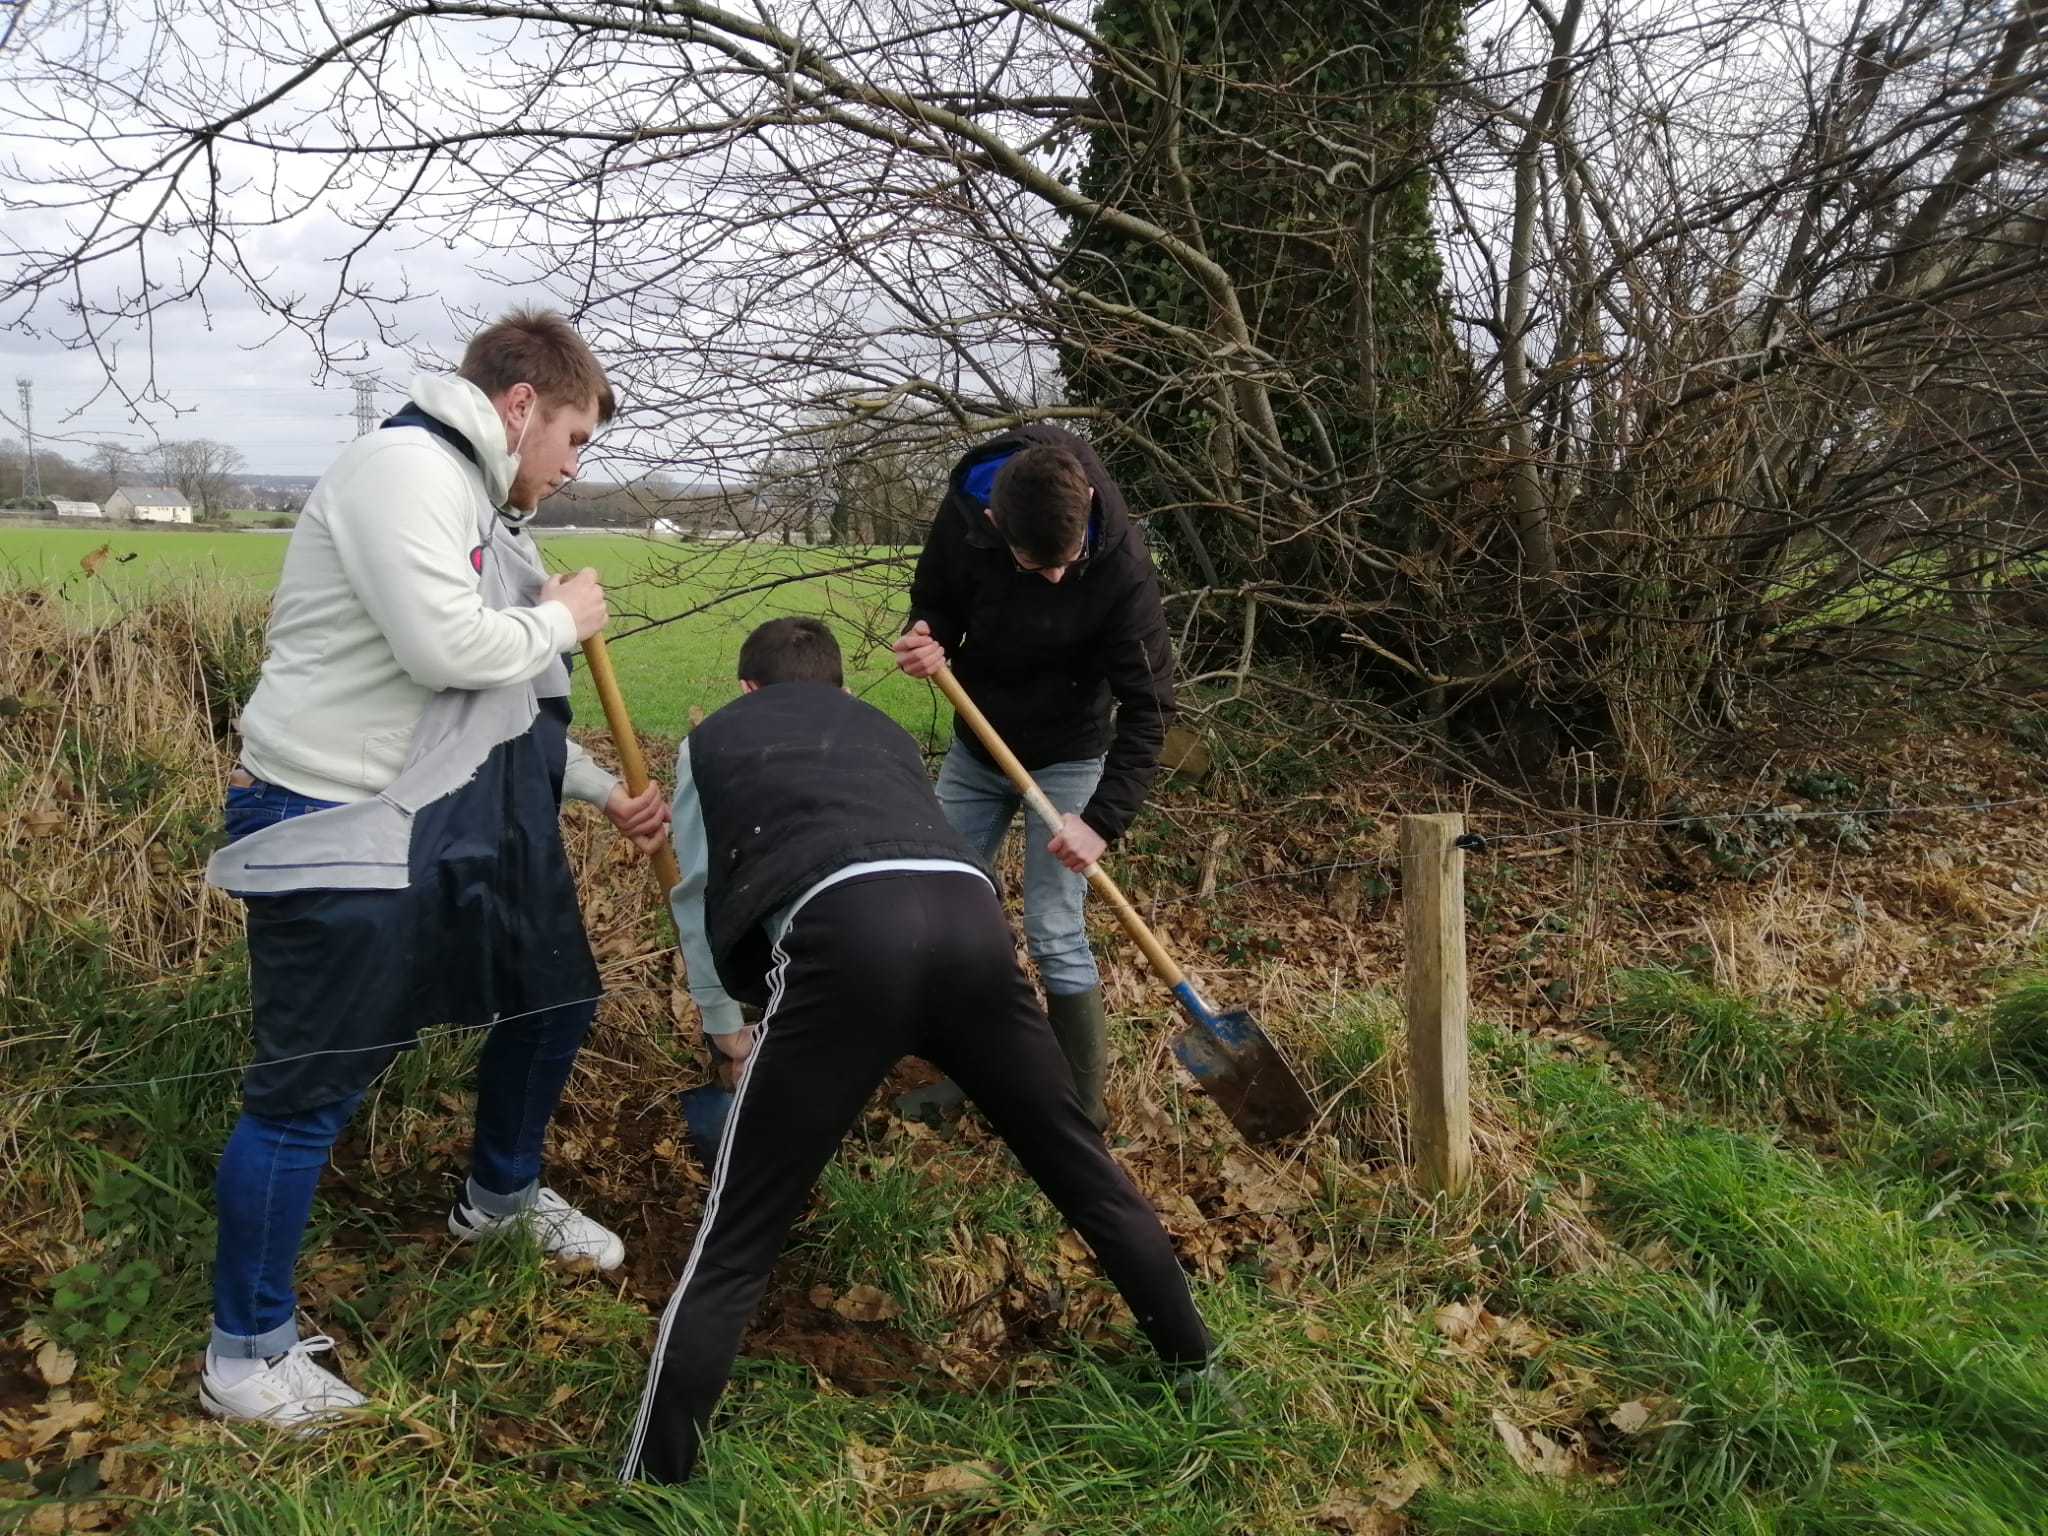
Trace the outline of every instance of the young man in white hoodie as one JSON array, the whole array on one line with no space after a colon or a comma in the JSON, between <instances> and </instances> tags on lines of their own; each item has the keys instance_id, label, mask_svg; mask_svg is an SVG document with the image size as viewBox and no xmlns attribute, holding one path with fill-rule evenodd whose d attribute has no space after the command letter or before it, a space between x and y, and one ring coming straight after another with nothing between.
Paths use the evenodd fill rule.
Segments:
<instances>
[{"instance_id":1,"label":"young man in white hoodie","mask_svg":"<svg viewBox=\"0 0 2048 1536\"><path fill-rule=\"evenodd\" d=\"M457 374L416 379L407 409L349 446L311 495L291 539L272 610L263 675L241 718L242 752L226 798L228 842L207 877L247 901L254 1047L237 1123L219 1165L214 1331L200 1382L204 1406L220 1416L299 1426L363 1404L363 1396L314 1359L332 1340L298 1335L293 1274L320 1169L371 1080L427 1026L488 1027L479 1062L472 1169L448 1216L452 1235L466 1241L523 1228L551 1253L614 1268L625 1253L618 1237L539 1183L541 1141L601 992L561 843L557 812L564 795L599 806L622 833L649 850L660 843L668 812L657 786L634 798L568 740L566 653L603 627L608 612L594 571L548 576L523 526L544 496L575 473L580 451L615 402L591 351L558 315L518 310L473 337Z\"/></svg>"}]
</instances>

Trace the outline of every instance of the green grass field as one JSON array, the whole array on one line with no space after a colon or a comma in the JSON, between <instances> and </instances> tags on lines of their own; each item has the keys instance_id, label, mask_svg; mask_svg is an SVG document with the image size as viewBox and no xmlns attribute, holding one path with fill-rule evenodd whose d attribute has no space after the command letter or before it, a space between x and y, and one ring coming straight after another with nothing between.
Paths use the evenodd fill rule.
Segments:
<instances>
[{"instance_id":1,"label":"green grass field","mask_svg":"<svg viewBox=\"0 0 2048 1536\"><path fill-rule=\"evenodd\" d=\"M930 688L897 674L878 649L901 606L914 550L806 549L769 545L704 545L608 534L541 534L545 559L557 569L596 568L608 587L615 616L609 631L611 653L637 730L650 735L680 736L692 705L710 710L735 696L737 648L754 624L788 613L818 614L831 620L846 652L849 686L930 742L943 717ZM114 525L92 530L0 527L0 577L58 588L83 615L106 615L154 590L186 585L229 586L264 594L274 587L289 539L284 532L140 531ZM573 704L580 722L602 724L597 701L579 671ZM109 553L96 578L86 575L78 562L104 544ZM805 572L832 572L851 565L867 568L803 580Z\"/></svg>"},{"instance_id":2,"label":"green grass field","mask_svg":"<svg viewBox=\"0 0 2048 1536\"><path fill-rule=\"evenodd\" d=\"M219 729L258 637L252 604L150 603L90 634L0 589L0 1115L0 1532L117 1531L163 1536L1748 1536L2041 1536L2048 1520L2048 990L2037 932L1993 956L1982 912L1954 904L1915 933L1973 947L1953 1006L1910 994L1786 1002L1734 993L1677 968L1622 971L1605 1006L1553 1028L1482 1006L1470 1032L1479 1177L1462 1198L1432 1200L1406 1182L1403 1009L1366 971L1333 985L1313 951L1258 972L1256 1005L1328 1112L1299 1142L1250 1150L1165 1061L1166 1006L1149 993L1113 1024L1114 1151L1166 1221L1243 1403L1176 1394L1080 1246L985 1130L905 1126L878 1104L854 1129L797 1226L723 1405L700 1478L681 1489L621 1488L615 1479L659 1310L687 1250L707 1182L687 1152L675 1091L700 1076L643 872L585 815L567 825L609 992L551 1134L549 1179L626 1236L628 1263L612 1275L563 1275L521 1248L453 1245L443 1219L466 1155L477 1039L436 1038L400 1058L370 1093L326 1175L298 1273L306 1312L376 1407L330 1434L296 1439L201 1418L193 1378L209 1320L213 1167L235 1114L249 985L238 910L198 888L228 751ZM0 547L83 610L191 581L264 586L259 537L151 535L100 584L70 577L92 535ZM630 544L572 536L552 555L635 576L648 614L679 614L717 593L810 570L830 553L689 548L673 573ZM714 702L757 593L634 640L655 662ZM853 606L865 589L817 574L784 592ZM1879 876L1834 863L1814 878L1889 893Z\"/></svg>"},{"instance_id":3,"label":"green grass field","mask_svg":"<svg viewBox=\"0 0 2048 1536\"><path fill-rule=\"evenodd\" d=\"M377 1089L315 1215L301 1271L321 1323L347 1340L349 1370L378 1404L358 1425L303 1442L192 1419L190 1362L205 1332L210 1161L232 1116L230 1077L48 1104L12 1129L40 1184L77 1192L81 1253L29 1300L36 1325L78 1356L80 1386L107 1407L98 1452L0 1461L0 1513L99 1506L102 1474L126 1491L122 1528L155 1536L546 1536L935 1533L1203 1536L1732 1536L2039 1536L2048 1496L2048 1315L2042 1299L2040 1080L1990 1054L1984 1022L1897 1015L1847 1044L1839 1021L1777 1019L1748 1001L1646 979L1624 993L1631 1020L1664 1037L1631 1066L1677 1065L1706 1013L1820 1051L1799 1083L1840 1103L1845 1147L1820 1153L1770 1105L1730 1116L1645 1095L1624 1070L1558 1059L1523 1033L1480 1025L1473 1037L1485 1102L1532 1160L1490 1169L1476 1198L1433 1209L1405 1192L1339 1131L1282 1156L1273 1182L1170 1089L1165 1118L1118 1139L1121 1153L1197 1244L1245 1219L1233 1187L1280 1207L1228 1266L1202 1265L1195 1292L1236 1375L1244 1417L1209 1396L1183 1403L1062 1241L1056 1220L989 1140L918 1140L874 1117L851 1139L798 1230L697 1482L675 1490L618 1489L613 1474L637 1397L657 1290L606 1277L564 1278L526 1252L453 1248L432 1230L462 1148L469 1047L437 1045L405 1058ZM604 1077L626 1101L619 1121L571 1115L557 1165L628 1232L639 1272L681 1261L679 1153L608 1169L597 1135L651 1116L650 1134L676 1135L665 1097L688 1066L645 1056L638 1077ZM114 1077L232 1070L238 1045L198 1026L236 1000L233 974L128 998L111 1011L43 954L37 1021L87 1018ZM1365 996L1307 1022L1295 1041L1324 1095L1358 1091L1358 1067L1387 1071L1400 1029L1398 1004ZM896 1311L887 1324L846 1327L808 1296L845 1297L875 1287ZM1203 1193L1207 1219L1170 1204L1177 1182ZM2039 987L2015 1006L2029 1032L2045 1019ZM1152 1068L1131 1064L1131 1091L1154 1095ZM1250 1183L1213 1183L1218 1155ZM1031 1321L1004 1337L1007 1308Z\"/></svg>"}]
</instances>

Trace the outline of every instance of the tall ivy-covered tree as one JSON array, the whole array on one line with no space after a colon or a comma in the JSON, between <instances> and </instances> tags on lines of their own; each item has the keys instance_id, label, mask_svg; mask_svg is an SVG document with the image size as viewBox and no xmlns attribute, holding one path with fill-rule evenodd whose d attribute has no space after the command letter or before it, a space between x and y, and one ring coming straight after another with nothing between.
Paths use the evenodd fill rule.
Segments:
<instances>
[{"instance_id":1,"label":"tall ivy-covered tree","mask_svg":"<svg viewBox=\"0 0 2048 1536\"><path fill-rule=\"evenodd\" d=\"M1280 618L1337 617L1349 593L1378 605L1395 595L1401 553L1412 537L1402 488L1422 470L1409 446L1442 411L1441 384L1458 371L1439 291L1442 272L1431 230L1426 152L1442 81L1459 45L1461 7L1439 0L1100 0L1094 122L1078 184L1086 198L1168 231L1170 242L1130 235L1111 220L1075 220L1070 227L1062 362L1071 399L1100 410L1111 465L1156 519L1156 538L1189 585L1261 589Z\"/></svg>"}]
</instances>

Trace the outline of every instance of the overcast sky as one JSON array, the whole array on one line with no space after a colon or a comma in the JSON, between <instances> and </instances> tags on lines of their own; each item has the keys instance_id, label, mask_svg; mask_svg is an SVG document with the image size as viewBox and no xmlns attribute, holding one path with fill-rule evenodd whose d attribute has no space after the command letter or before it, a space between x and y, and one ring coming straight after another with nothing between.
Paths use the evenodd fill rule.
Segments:
<instances>
[{"instance_id":1,"label":"overcast sky","mask_svg":"<svg viewBox=\"0 0 2048 1536\"><path fill-rule=\"evenodd\" d=\"M109 388L99 357L13 332L0 332L0 411L10 423L18 416L15 379L33 378L37 441L69 458L84 459L92 442L107 439L144 449L158 439L209 437L236 446L256 474L317 475L355 434L352 379L322 370L310 341L260 314L251 300L223 285L204 308L191 302L159 314L155 337L153 377L163 401L149 406L143 421ZM410 326L421 347L439 352L441 365L450 367L471 313L505 307L516 295L479 274L481 252L414 252L406 258L408 271L426 297L413 306ZM365 357L350 370L378 380L377 404L385 413L398 409L416 364L404 351L380 345L366 330L357 337ZM317 291L323 264L311 225L273 259L282 285ZM124 387L140 392L153 375L148 343L139 331L130 335L115 363ZM0 425L0 437L19 437L17 428ZM337 227L328 232L337 242L347 233Z\"/></svg>"},{"instance_id":2,"label":"overcast sky","mask_svg":"<svg viewBox=\"0 0 2048 1536\"><path fill-rule=\"evenodd\" d=\"M0 368L4 368L4 414L17 417L15 378L33 378L36 438L44 448L82 462L89 443L105 439L145 449L157 438L211 437L238 447L255 474L317 474L354 433L354 393L346 380L331 379L324 388L313 383L314 360L306 343L289 335L268 342L252 309L215 314L212 332L194 326L188 335L160 336L157 377L164 394L186 413L176 415L169 404L152 409L149 422L139 422L119 399L103 389L105 378L97 358L13 335L0 337ZM397 393L385 389L379 403L396 408Z\"/></svg>"},{"instance_id":3,"label":"overcast sky","mask_svg":"<svg viewBox=\"0 0 2048 1536\"><path fill-rule=\"evenodd\" d=\"M111 333L120 350L110 359L62 344L78 326L65 312L64 293L46 294L32 309L19 302L0 304L0 439L21 437L16 379L33 379L35 439L49 450L80 461L103 439L144 451L159 441L206 436L239 448L251 474L318 475L355 433L355 376L375 379L380 412L396 411L419 367L450 368L477 322L521 302L551 303L547 291L519 286L520 254L473 240L452 245L400 231L386 237L354 272L387 294L402 287L419 296L397 311L398 346L351 308L326 336L327 367L311 339L267 316L225 270L214 269L201 300L185 299L158 307L152 333L137 328ZM109 79L161 49L166 28L176 34L183 69L247 68L247 57L205 32L218 18L190 5L124 10L120 0L42 10L43 28L22 32L0 56L0 95L10 83L23 87L13 103L0 105L0 291L19 268L20 252L66 247L91 211L47 207L65 196L64 165L100 163L91 142L132 161L121 141L147 144L157 109L124 113L103 104L99 118L37 56L68 60L74 47L96 55ZM362 237L331 212L305 212L280 226L244 225L236 239L271 296L332 294L338 257ZM221 151L235 216L260 220L269 204L262 187L281 175L285 184L317 173L318 167L275 166L259 154ZM159 235L149 250L151 283L174 288L196 242ZM139 277L133 256L117 256L84 276L95 292L132 291ZM176 71L135 89L175 96ZM475 41L450 28L452 42Z\"/></svg>"}]
</instances>

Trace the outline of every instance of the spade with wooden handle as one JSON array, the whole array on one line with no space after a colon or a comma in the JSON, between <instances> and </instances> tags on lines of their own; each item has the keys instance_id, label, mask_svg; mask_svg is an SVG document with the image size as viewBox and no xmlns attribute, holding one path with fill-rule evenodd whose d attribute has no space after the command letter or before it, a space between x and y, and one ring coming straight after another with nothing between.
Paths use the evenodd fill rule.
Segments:
<instances>
[{"instance_id":1,"label":"spade with wooden handle","mask_svg":"<svg viewBox=\"0 0 2048 1536\"><path fill-rule=\"evenodd\" d=\"M597 632L582 642L583 654L618 753L628 794L634 796L644 793L650 782L649 773L608 653L603 635ZM667 912L669 893L681 880L673 848L665 841L649 856L662 909Z\"/></svg>"},{"instance_id":2,"label":"spade with wooden handle","mask_svg":"<svg viewBox=\"0 0 2048 1536\"><path fill-rule=\"evenodd\" d=\"M1258 1143L1297 1133L1313 1123L1316 1109L1282 1054L1246 1010L1219 1013L1211 1008L1112 879L1099 865L1091 865L1084 874L1099 896L1107 902L1190 1021L1170 1042L1176 1058L1217 1102L1247 1141ZM1058 835L1065 819L943 663L933 680L1049 830Z\"/></svg>"},{"instance_id":3,"label":"spade with wooden handle","mask_svg":"<svg viewBox=\"0 0 2048 1536\"><path fill-rule=\"evenodd\" d=\"M628 794L641 794L651 780L601 633L583 641L584 657L619 754ZM732 1068L715 1045L710 1047L714 1072L711 1081L683 1091L679 1102L693 1151L707 1169L711 1168L734 1100ZM666 840L650 857L660 908L668 914L670 893L680 882L680 872L672 846ZM693 723L702 713L693 711Z\"/></svg>"}]
</instances>

